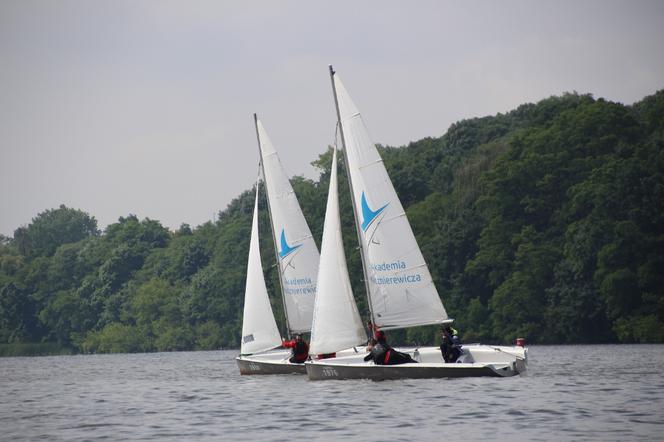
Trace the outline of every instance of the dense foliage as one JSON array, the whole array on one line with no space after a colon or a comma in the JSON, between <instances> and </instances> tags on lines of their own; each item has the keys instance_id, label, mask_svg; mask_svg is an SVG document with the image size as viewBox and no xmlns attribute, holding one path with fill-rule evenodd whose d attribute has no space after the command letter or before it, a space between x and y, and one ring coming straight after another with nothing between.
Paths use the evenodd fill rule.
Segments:
<instances>
[{"instance_id":1,"label":"dense foliage","mask_svg":"<svg viewBox=\"0 0 664 442\"><path fill-rule=\"evenodd\" d=\"M405 208L445 305L467 341L508 342L521 335L536 343L664 342L664 90L630 107L585 95L568 94L521 106L510 113L462 121L451 126L441 138L425 138L402 148L380 147L383 158ZM254 191L246 191L221 212L216 222L170 232L158 222L129 215L99 232L93 216L64 206L38 214L29 225L16 230L13 238L0 237L0 344L19 346L29 343L54 344L71 351L108 352L202 349L238 346L240 334L246 261ZM295 176L292 183L317 241L321 237L331 155L328 150L313 163L322 171L318 182ZM342 216L351 279L361 312L367 311L347 184L340 164L340 188ZM276 317L284 325L268 219L263 200L260 215L262 257ZM421 344L435 341L435 329L422 328L393 333L393 339Z\"/></svg>"}]
</instances>

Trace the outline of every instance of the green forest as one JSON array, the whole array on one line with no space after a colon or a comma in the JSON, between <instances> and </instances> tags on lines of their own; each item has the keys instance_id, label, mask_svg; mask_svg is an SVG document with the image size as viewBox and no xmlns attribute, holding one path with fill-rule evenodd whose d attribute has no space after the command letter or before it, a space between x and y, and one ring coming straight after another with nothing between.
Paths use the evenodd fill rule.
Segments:
<instances>
[{"instance_id":1,"label":"green forest","mask_svg":"<svg viewBox=\"0 0 664 442\"><path fill-rule=\"evenodd\" d=\"M510 344L518 335L533 344L611 343L664 343L664 89L630 106L575 93L552 97L533 104L525 104L508 113L459 121L438 138L426 138L401 147L378 146L408 216L449 316L453 317L464 341ZM18 227L11 238L0 235L0 354L136 352L239 348L245 278L254 189L248 189L219 212L217 220L194 228L185 224L172 232L158 221L127 214L101 232L93 215L64 205L38 213L27 226ZM321 146L322 153L313 163L321 173L317 181L295 176L291 181L316 240L320 246L332 151ZM340 196L348 265L360 312L367 316L368 311L345 171L340 161ZM261 253L274 311L281 329L285 329L265 196L260 205ZM437 334L433 326L390 332L394 343L423 345L436 342Z\"/></svg>"}]
</instances>

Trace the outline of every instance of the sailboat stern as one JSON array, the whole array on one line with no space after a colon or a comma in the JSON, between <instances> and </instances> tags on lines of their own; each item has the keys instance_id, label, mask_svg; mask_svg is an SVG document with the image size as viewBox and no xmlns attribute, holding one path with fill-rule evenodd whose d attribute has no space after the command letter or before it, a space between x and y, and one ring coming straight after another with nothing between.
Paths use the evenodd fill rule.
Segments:
<instances>
[{"instance_id":1,"label":"sailboat stern","mask_svg":"<svg viewBox=\"0 0 664 442\"><path fill-rule=\"evenodd\" d=\"M306 374L306 369L303 364L295 364L289 362L290 355L290 351L278 351L261 354L246 356L237 356L236 362L241 375L265 375L288 374Z\"/></svg>"}]
</instances>

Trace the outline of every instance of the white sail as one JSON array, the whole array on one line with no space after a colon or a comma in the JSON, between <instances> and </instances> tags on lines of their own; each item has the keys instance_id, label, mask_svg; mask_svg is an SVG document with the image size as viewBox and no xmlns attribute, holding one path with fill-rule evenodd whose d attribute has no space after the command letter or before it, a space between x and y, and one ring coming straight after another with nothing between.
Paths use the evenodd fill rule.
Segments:
<instances>
[{"instance_id":1,"label":"white sail","mask_svg":"<svg viewBox=\"0 0 664 442\"><path fill-rule=\"evenodd\" d=\"M241 351L243 355L255 353L271 349L281 345L281 337L272 310L264 278L259 247L258 226L258 184L257 184L248 260L243 317Z\"/></svg>"},{"instance_id":2,"label":"white sail","mask_svg":"<svg viewBox=\"0 0 664 442\"><path fill-rule=\"evenodd\" d=\"M336 148L333 157L321 248L320 266L318 276L318 284L311 335L310 354L327 354L358 345L366 341L366 336L353 295L345 258L342 236L338 201Z\"/></svg>"},{"instance_id":3,"label":"white sail","mask_svg":"<svg viewBox=\"0 0 664 442\"><path fill-rule=\"evenodd\" d=\"M256 120L257 129L273 231L281 273L281 281L288 324L291 332L310 332L316 291L319 258L319 253L296 197L276 151L260 121Z\"/></svg>"},{"instance_id":4,"label":"white sail","mask_svg":"<svg viewBox=\"0 0 664 442\"><path fill-rule=\"evenodd\" d=\"M371 141L361 116L338 76L334 74L333 78L336 91L355 205L356 216L363 249L372 309L375 323L383 329L391 329L439 323L447 319L447 315L433 282L404 211L376 147Z\"/></svg>"}]
</instances>

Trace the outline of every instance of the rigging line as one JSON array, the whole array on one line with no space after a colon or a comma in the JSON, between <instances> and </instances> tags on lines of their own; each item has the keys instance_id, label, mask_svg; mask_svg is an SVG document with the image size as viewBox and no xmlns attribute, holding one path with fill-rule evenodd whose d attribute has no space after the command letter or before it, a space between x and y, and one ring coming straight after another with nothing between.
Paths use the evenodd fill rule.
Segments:
<instances>
[{"instance_id":1,"label":"rigging line","mask_svg":"<svg viewBox=\"0 0 664 442\"><path fill-rule=\"evenodd\" d=\"M295 267L292 263L293 258L296 256L298 252L296 251L295 253L291 255L290 259L287 261L283 267L284 270L288 268L289 267L295 269Z\"/></svg>"},{"instance_id":2,"label":"rigging line","mask_svg":"<svg viewBox=\"0 0 664 442\"><path fill-rule=\"evenodd\" d=\"M375 236L382 221L385 216L385 213L383 213L380 219L378 219L374 229L373 230L370 237L369 236L368 243L369 245L374 244L380 245L380 242L376 241L374 241L374 236Z\"/></svg>"}]
</instances>

